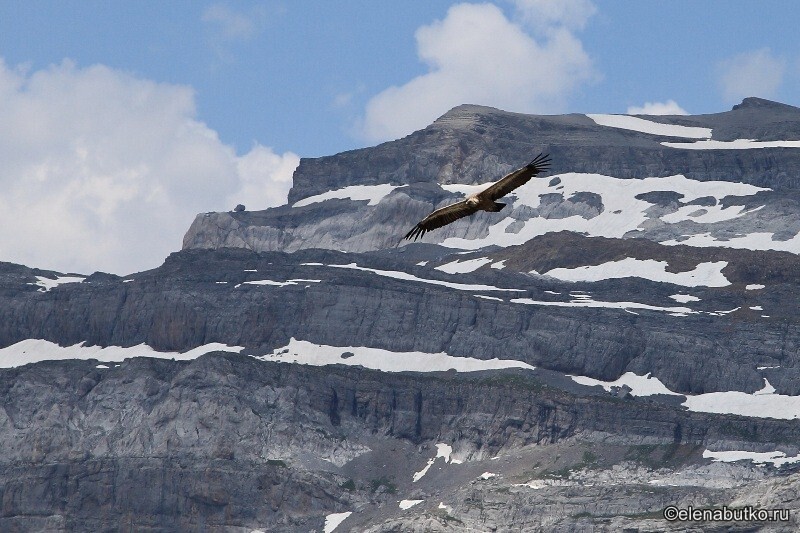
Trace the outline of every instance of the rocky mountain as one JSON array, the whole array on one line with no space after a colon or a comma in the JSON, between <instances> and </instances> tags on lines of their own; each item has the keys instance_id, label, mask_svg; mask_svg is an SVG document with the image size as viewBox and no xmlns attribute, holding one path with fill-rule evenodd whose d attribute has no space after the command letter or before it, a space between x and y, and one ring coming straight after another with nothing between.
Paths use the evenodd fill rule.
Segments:
<instances>
[{"instance_id":1,"label":"rocky mountain","mask_svg":"<svg viewBox=\"0 0 800 533\"><path fill-rule=\"evenodd\" d=\"M169 256L158 269L127 275L59 273L0 262L0 440L2 444L0 530L275 531L795 531L800 490L800 329L796 311L800 272L800 109L750 97L726 113L693 116L525 115L476 106L457 106L426 129L375 147L300 162L287 205L267 210L199 214L184 238L184 249ZM427 234L422 242L398 241L426 213L483 186L541 153L553 155L553 171L514 191L502 212L480 214ZM778 520L666 521L663 510L668 507L792 509Z\"/></svg>"},{"instance_id":2,"label":"rocky mountain","mask_svg":"<svg viewBox=\"0 0 800 533\"><path fill-rule=\"evenodd\" d=\"M323 248L356 252L373 251L395 246L402 235L396 225L411 227L435 207L445 204L473 190L469 185L488 183L531 160L540 151L553 155L552 178L535 180L512 196L510 206L499 213L474 219L432 233L426 241L466 250L493 244L521 244L534 236L561 229L614 238L640 237L668 243L800 251L800 240L794 239L800 229L798 194L800 179L791 169L800 166L800 109L750 97L732 110L712 115L640 117L613 115L573 115L539 116L516 114L478 106L458 106L429 126L402 139L374 147L315 159L302 159L286 206L257 212L200 213L184 238L184 249L234 247L265 251Z\"/></svg>"}]
</instances>

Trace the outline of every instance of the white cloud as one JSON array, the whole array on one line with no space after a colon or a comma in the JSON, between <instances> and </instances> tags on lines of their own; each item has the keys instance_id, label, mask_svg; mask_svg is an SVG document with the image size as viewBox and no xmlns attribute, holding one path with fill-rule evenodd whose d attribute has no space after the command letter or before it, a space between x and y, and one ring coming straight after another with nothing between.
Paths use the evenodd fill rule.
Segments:
<instances>
[{"instance_id":1,"label":"white cloud","mask_svg":"<svg viewBox=\"0 0 800 533\"><path fill-rule=\"evenodd\" d=\"M628 107L626 114L637 115L688 115L688 113L673 100L670 99L666 102L646 102L642 107L632 106Z\"/></svg>"},{"instance_id":2,"label":"white cloud","mask_svg":"<svg viewBox=\"0 0 800 533\"><path fill-rule=\"evenodd\" d=\"M546 31L553 25L566 27L573 30L579 30L584 28L590 17L596 13L596 8L590 0L512 0L516 6L521 18L532 27L539 30Z\"/></svg>"},{"instance_id":3,"label":"white cloud","mask_svg":"<svg viewBox=\"0 0 800 533\"><path fill-rule=\"evenodd\" d=\"M419 58L429 67L429 72L413 79L401 86L390 87L372 98L367 104L361 128L362 135L372 142L400 137L425 126L449 109L463 103L488 105L520 112L557 112L564 109L569 92L594 77L590 60L579 41L567 26L560 24L549 27L545 36L538 40L524 30L522 26L509 20L499 8L492 4L456 4L449 9L444 20L420 27L415 34ZM563 15L560 20L574 20L575 15Z\"/></svg>"},{"instance_id":4,"label":"white cloud","mask_svg":"<svg viewBox=\"0 0 800 533\"><path fill-rule=\"evenodd\" d=\"M277 154L260 144L241 157L219 140L216 132L197 120L193 91L189 87L158 83L99 65L80 69L68 61L34 72L10 68L0 59L0 176L0 259L42 268L85 273L101 270L122 274L157 266L167 254L180 248L182 237L197 212L230 209L238 202L255 209L285 203L292 172L300 159L293 153Z\"/></svg>"},{"instance_id":5,"label":"white cloud","mask_svg":"<svg viewBox=\"0 0 800 533\"><path fill-rule=\"evenodd\" d=\"M220 37L227 40L246 40L251 38L256 34L257 24L261 18L262 12L258 11L248 14L241 13L235 11L225 4L212 4L203 11L202 17L202 21L210 24L214 26Z\"/></svg>"},{"instance_id":6,"label":"white cloud","mask_svg":"<svg viewBox=\"0 0 800 533\"><path fill-rule=\"evenodd\" d=\"M748 96L770 97L774 96L783 81L786 65L785 59L774 56L767 47L754 51L743 53L721 62L717 66L718 83L722 91L723 97L726 102L737 102Z\"/></svg>"},{"instance_id":7,"label":"white cloud","mask_svg":"<svg viewBox=\"0 0 800 533\"><path fill-rule=\"evenodd\" d=\"M289 152L280 156L267 147L256 145L246 154L237 159L237 168L239 179L239 189L228 197L225 205L233 205L246 202L248 206L258 209L285 203L292 184L292 175L299 163L299 157Z\"/></svg>"},{"instance_id":8,"label":"white cloud","mask_svg":"<svg viewBox=\"0 0 800 533\"><path fill-rule=\"evenodd\" d=\"M263 4L254 6L245 12L237 11L223 3L216 3L204 8L201 18L206 27L207 41L217 60L223 63L233 62L235 58L232 49L235 44L250 41L262 31L266 24L268 18L267 7Z\"/></svg>"}]
</instances>

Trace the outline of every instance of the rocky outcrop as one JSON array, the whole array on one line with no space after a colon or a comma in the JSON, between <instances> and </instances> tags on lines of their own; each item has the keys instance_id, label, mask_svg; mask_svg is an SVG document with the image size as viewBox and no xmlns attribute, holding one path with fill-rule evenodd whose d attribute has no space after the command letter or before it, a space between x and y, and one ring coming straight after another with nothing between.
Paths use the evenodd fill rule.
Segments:
<instances>
[{"instance_id":1,"label":"rocky outcrop","mask_svg":"<svg viewBox=\"0 0 800 533\"><path fill-rule=\"evenodd\" d=\"M800 327L795 306L800 274L800 149L776 147L695 150L663 144L695 140L600 125L586 115L530 116L476 106L459 106L425 129L394 142L323 158L301 160L287 205L262 211L200 214L186 235L184 248L155 269L123 277L106 274L68 275L0 262L0 343L2 368L64 354L51 344L127 347L126 357L173 351L157 358L49 361L0 370L0 530L74 531L124 529L142 531L321 531L327 518L344 520L336 531L688 531L697 524L665 522L664 507L754 506L771 509L798 508L800 422L775 409L800 394ZM422 243L396 247L399 237L434 207L461 197L471 184L486 182L529 160L539 151L552 153L555 175L537 178L508 198L507 208L440 229ZM800 140L800 109L759 99L747 99L729 112L698 116L642 117L651 123L713 129L712 140ZM707 413L694 394L735 391L709 397L768 403L773 410L750 417ZM400 372L387 364L436 361L499 365L510 360L523 368L474 372ZM781 523L721 525L724 530L797 531L795 511ZM242 353L213 352L194 360L184 351L218 342ZM608 384L631 373L654 393ZM367 353L379 371L351 366ZM716 462L718 451L745 457L735 463ZM567 281L600 270L598 281ZM320 367L281 363L277 360L328 364Z\"/></svg>"},{"instance_id":2,"label":"rocky outcrop","mask_svg":"<svg viewBox=\"0 0 800 533\"><path fill-rule=\"evenodd\" d=\"M740 248L756 247L800 251L800 244L786 244L800 232L800 172L800 149L776 146L753 149L694 149L664 145L669 142L692 143L694 138L672 137L601 125L585 115L540 116L506 112L481 106L465 105L456 107L428 127L399 140L372 147L314 159L302 159L294 175L287 205L255 212L205 213L198 215L184 237L183 249L237 247L260 251L294 251L313 247L355 252L372 251L397 246L405 232L435 208L464 197L447 186L489 183L524 164L541 151L551 154L553 163L549 174L584 173L612 177L619 181L681 175L691 180L741 183L773 190L688 199L665 182L649 192L625 200L631 206L639 200L653 205L643 213L644 220L619 235L592 233L609 237L642 237L658 242L713 238L725 246ZM498 235L519 233L526 220L542 225L559 220L560 228L586 232L593 222L600 228L609 224L608 219L597 218L625 188L618 185L603 192L606 183L586 183L574 194L564 195L562 179L556 177L549 188L526 202L512 196L503 212L473 217L427 235L426 242L440 243L451 237L473 240L486 237L492 227L508 223ZM760 99L748 99L729 112L707 115L666 117L646 116L647 123L711 129L714 141L753 139L763 142L800 140L800 109ZM367 201L348 198L349 193L326 199L314 196L349 187L366 188L391 185L398 188ZM569 217L581 217L591 223L570 228ZM619 217L638 218L640 213L622 209ZM748 243L738 238L755 233L760 237ZM733 206L743 206L740 214L735 207L720 216L715 213ZM451 243L455 247L470 249L469 243Z\"/></svg>"},{"instance_id":3,"label":"rocky outcrop","mask_svg":"<svg viewBox=\"0 0 800 533\"><path fill-rule=\"evenodd\" d=\"M754 265L772 263L772 254L788 264L789 280L770 275L780 262L766 270L731 261L731 268L744 271L731 287L692 289L700 300L686 316L672 316L666 311L604 307L602 302L635 302L669 310L678 304L671 296L685 288L634 278L591 283L570 283L490 266L454 277L402 253L363 255L314 250L293 253L262 253L228 249L214 252L196 250L172 254L161 268L124 279L97 275L41 293L31 282L32 275L6 274L0 299L0 346L7 346L28 338L46 339L66 346L81 342L104 346L133 346L144 343L158 350L182 351L213 342L245 347L252 353L269 353L295 339L333 346L365 346L399 352L445 353L464 357L513 359L560 372L613 381L626 371L655 375L674 391L686 393L738 390L751 393L762 388L766 376L781 394L800 394L799 330L794 311L793 290L797 267L793 255L752 251ZM577 289L600 304L592 307L569 305ZM745 290L744 283L763 283L770 286L756 293ZM751 309L758 302L770 309L768 319ZM459 285L485 285L490 291L458 289ZM498 260L512 258L513 249L498 251ZM560 242L550 239L550 251L561 250ZM680 270L691 270L695 265L677 262ZM413 279L396 279L398 270ZM680 256L681 249L662 247ZM535 253L546 259L549 253L539 250Z\"/></svg>"},{"instance_id":4,"label":"rocky outcrop","mask_svg":"<svg viewBox=\"0 0 800 533\"><path fill-rule=\"evenodd\" d=\"M578 172L602 174L622 178L639 178L680 174L701 181L714 180L733 181L780 189L798 189L800 178L786 170L800 165L800 153L777 148L763 149L744 154L736 150L687 150L665 147L661 141L687 141L687 139L646 134L629 130L600 126L583 114L541 116L513 113L476 105L461 105L448 112L431 125L404 138L372 147L314 159L303 158L293 178L293 187L289 195L290 204L307 197L344 186L389 183L398 185L419 182L442 183L484 183L526 163L539 152L551 153L553 162L550 173ZM728 112L691 116L647 116L647 121L713 129L712 139L724 141L740 139L779 140L800 140L800 108L756 98L748 98Z\"/></svg>"},{"instance_id":5,"label":"rocky outcrop","mask_svg":"<svg viewBox=\"0 0 800 533\"><path fill-rule=\"evenodd\" d=\"M122 527L153 531L184 529L227 531L320 529L326 514L356 510L359 522L379 523L398 513L396 499L445 493L460 524L542 527L559 517L630 514L687 498L679 493L638 491L634 499L615 488L582 489L595 503L589 507L558 494L560 487L583 487L574 477L553 473L589 463L610 468L620 453L634 463L650 456L660 464L696 464L703 447L742 446L792 449L800 436L800 423L698 414L646 400L623 401L606 395L580 397L548 386L521 372L487 375L400 375L343 367L320 368L262 362L246 356L214 352L189 363L138 358L107 368L98 368L95 361L46 362L0 372L0 443L4 451L0 466L3 506L0 521L2 529L97 530ZM411 481L434 442L447 442L464 466L452 464L453 476L430 475L431 483ZM479 469L491 469L547 486L544 499L525 487L494 493L468 483ZM713 486L692 491L707 503L730 495ZM503 501L524 514L502 517ZM416 514L399 522L404 531L420 517ZM630 474L646 480L653 468ZM595 450L591 456L577 451L586 445ZM538 464L524 460L540 455ZM762 482L763 474L749 478Z\"/></svg>"}]
</instances>

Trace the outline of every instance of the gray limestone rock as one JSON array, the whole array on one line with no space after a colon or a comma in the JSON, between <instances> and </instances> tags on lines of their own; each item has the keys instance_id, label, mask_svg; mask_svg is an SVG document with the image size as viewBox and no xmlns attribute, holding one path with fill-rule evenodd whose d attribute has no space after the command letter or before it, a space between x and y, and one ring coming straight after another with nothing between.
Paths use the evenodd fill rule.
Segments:
<instances>
[{"instance_id":1,"label":"gray limestone rock","mask_svg":"<svg viewBox=\"0 0 800 533\"><path fill-rule=\"evenodd\" d=\"M659 219L687 205L715 206L718 199L706 196L683 202L681 193L666 190L639 194L637 198L653 204L646 221L624 237L643 237L659 242L686 239L693 235L725 241L753 233L773 234L772 241L788 241L800 233L799 176L800 150L777 147L745 150L675 148L662 142L692 143L694 139L668 137L600 125L585 115L540 116L506 112L486 107L465 105L454 108L428 127L396 141L326 157L300 160L286 206L255 212L199 214L184 237L183 248L215 249L234 246L259 251L294 251L308 247L361 252L395 247L407 230L433 210L464 196L441 189L445 185L487 183L526 163L537 152L551 153L553 164L550 174L589 173L630 180L681 175L693 180L743 183L769 189L747 197L730 197L721 205L744 205L747 211L738 216L692 220L704 214L696 209L683 221L666 223ZM800 109L760 99L747 99L731 111L708 115L645 118L651 122L712 129L712 140L756 139L762 141L800 139ZM486 237L491 226L511 217L504 233L519 234L521 216L561 219L576 215L589 220L604 212L602 197L590 187L564 199L562 178L549 179L550 192L540 195L540 206L523 213L514 208L514 195L508 197L510 208L465 219L427 235L427 242L439 243L451 237L471 239ZM298 202L313 200L313 196L350 186L388 185L399 187L375 203L364 200L330 199L294 207Z\"/></svg>"},{"instance_id":2,"label":"gray limestone rock","mask_svg":"<svg viewBox=\"0 0 800 533\"><path fill-rule=\"evenodd\" d=\"M465 104L448 112L432 125L397 141L327 157L301 160L287 206L255 211L199 214L184 238L184 251L173 254L159 268L123 277L98 273L58 285L56 273L0 262L0 349L33 338L65 345L148 347L161 351L184 351L213 342L242 347L242 354L212 353L191 361L137 358L99 366L96 361L49 361L0 370L0 530L93 531L321 531L329 514L350 512L336 531L697 531L697 527L663 520L665 506L792 508L787 522L720 524L718 531L797 531L799 420L689 412L685 396L719 391L800 396L800 322L796 313L800 261L795 253L729 248L748 235L760 245L790 246L800 231L800 153L797 149L695 150L662 144L689 140L598 125L586 115L533 116ZM505 210L466 219L426 236L425 242L398 246L401 235L432 210L462 198L465 185L485 183L523 164L540 151L552 154L554 179L546 174L536 195L509 194ZM713 141L800 139L800 109L750 97L730 111L713 115L645 117L649 122L713 129ZM354 366L364 347L404 353L409 361L421 354L521 361L537 368L469 373L383 372ZM682 175L695 180L750 184L771 190L692 194L664 186L629 194L634 210L616 204L625 189L595 190L602 177L590 176L578 187L572 173L600 174L634 185L644 178ZM663 280L637 276L578 282L557 280L555 268L585 271L624 260L663 266ZM637 395L635 389L581 385L571 375L612 382L627 372L655 377L676 394ZM272 362L293 340L311 343L301 358L316 355L314 345L334 346L335 365L320 367ZM711 462L708 450L785 453L783 466ZM522 240L465 252L435 244L451 238L524 236ZM531 223L585 227L599 219L616 229L613 236L531 231ZM675 281L710 265L719 270L714 283ZM312 197L353 185L355 198ZM683 246L700 238L717 240L718 247ZM634 230L608 215L638 217ZM16 356L37 359L41 345ZM374 184L382 193L362 194Z\"/></svg>"}]
</instances>

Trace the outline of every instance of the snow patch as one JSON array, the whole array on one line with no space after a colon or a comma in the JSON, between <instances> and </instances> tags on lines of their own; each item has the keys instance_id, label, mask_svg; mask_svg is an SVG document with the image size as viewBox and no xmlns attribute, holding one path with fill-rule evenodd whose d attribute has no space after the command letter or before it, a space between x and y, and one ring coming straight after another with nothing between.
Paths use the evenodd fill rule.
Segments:
<instances>
[{"instance_id":1,"label":"snow patch","mask_svg":"<svg viewBox=\"0 0 800 533\"><path fill-rule=\"evenodd\" d=\"M400 509L405 510L406 510L418 504L423 502L425 500L400 500L399 505Z\"/></svg>"},{"instance_id":2,"label":"snow patch","mask_svg":"<svg viewBox=\"0 0 800 533\"><path fill-rule=\"evenodd\" d=\"M443 457L446 463L450 462L450 458L452 451L452 446L442 443L436 444L437 450L437 455L434 457L428 460L425 467L420 471L415 473L412 477L412 482L416 482L423 478L438 457Z\"/></svg>"},{"instance_id":3,"label":"snow patch","mask_svg":"<svg viewBox=\"0 0 800 533\"><path fill-rule=\"evenodd\" d=\"M505 268L505 263L505 259L491 264L489 268L497 269L501 269Z\"/></svg>"},{"instance_id":4,"label":"snow patch","mask_svg":"<svg viewBox=\"0 0 800 533\"><path fill-rule=\"evenodd\" d=\"M569 302L557 301L541 301L528 298L512 298L509 302L530 305L565 307L582 307L605 308L619 309L629 312L630 309L638 309L656 311L661 311L673 314L692 314L697 313L688 307L665 307L657 306L635 302L621 302L597 301L588 296L583 295L579 295Z\"/></svg>"},{"instance_id":5,"label":"snow patch","mask_svg":"<svg viewBox=\"0 0 800 533\"><path fill-rule=\"evenodd\" d=\"M738 139L731 141L722 141L707 139L688 143L682 142L661 142L662 145L673 148L696 150L717 150L721 149L726 150L758 149L769 148L800 148L800 140L766 141L761 141L749 139Z\"/></svg>"},{"instance_id":6,"label":"snow patch","mask_svg":"<svg viewBox=\"0 0 800 533\"><path fill-rule=\"evenodd\" d=\"M378 185L354 185L308 197L295 202L292 207L301 207L331 199L349 199L355 201L363 201L368 200L368 206L377 205L380 201L394 190L405 185L376 184Z\"/></svg>"},{"instance_id":7,"label":"snow patch","mask_svg":"<svg viewBox=\"0 0 800 533\"><path fill-rule=\"evenodd\" d=\"M604 211L588 219L576 215L564 218L550 218L536 217L525 220L517 220L509 216L488 228L488 236L476 239L450 237L441 241L443 246L465 250L474 250L490 245L509 246L522 244L537 236L563 230L611 238L621 238L627 233L641 229L639 226L651 219L652 215L646 212L655 204L635 197L645 193L659 191L674 191L680 194L684 203L701 197L712 196L719 202L726 196L749 196L768 189L741 183L717 181L702 182L689 179L682 175L636 179L623 179L597 174L566 173L558 175L564 188L560 192L566 199L579 192L590 192L600 195ZM527 184L509 194L514 200L514 210L522 207L539 208L543 194L552 194L548 180L532 180ZM685 213L681 210L679 219L701 220L704 216L710 220L719 221L740 217L750 212L735 208L716 207L707 211L707 215L688 216L698 210L700 206L692 206L692 210ZM472 185L451 184L441 186L445 190L467 194L481 190L490 184ZM751 241L743 242L718 241L711 239L705 246L747 247ZM768 246L772 249L783 247L800 249L800 239L796 243L781 241L769 242ZM523 226L516 232L505 231L512 224L519 225Z\"/></svg>"},{"instance_id":8,"label":"snow patch","mask_svg":"<svg viewBox=\"0 0 800 533\"><path fill-rule=\"evenodd\" d=\"M569 480L555 479L535 479L526 483L520 484L515 484L512 486L519 487L525 487L537 490L552 486L567 486L572 485L575 483Z\"/></svg>"},{"instance_id":9,"label":"snow patch","mask_svg":"<svg viewBox=\"0 0 800 533\"><path fill-rule=\"evenodd\" d=\"M436 444L437 450L437 458L442 457L446 463L450 462L450 458L452 453L452 446L442 443Z\"/></svg>"},{"instance_id":10,"label":"snow patch","mask_svg":"<svg viewBox=\"0 0 800 533\"><path fill-rule=\"evenodd\" d=\"M498 301L503 302L504 300L500 298L490 296L480 295L476 295L472 295L478 298L482 298L482 299Z\"/></svg>"},{"instance_id":11,"label":"snow patch","mask_svg":"<svg viewBox=\"0 0 800 533\"><path fill-rule=\"evenodd\" d=\"M694 127L660 123L628 115L604 114L587 114L586 116L599 125L603 126L629 130L655 135L677 137L704 139L710 139L712 135L712 128Z\"/></svg>"},{"instance_id":12,"label":"snow patch","mask_svg":"<svg viewBox=\"0 0 800 533\"><path fill-rule=\"evenodd\" d=\"M765 394L773 394L776 390L769 382L767 378L764 378L764 387L758 391L757 390L754 394L756 395Z\"/></svg>"},{"instance_id":13,"label":"snow patch","mask_svg":"<svg viewBox=\"0 0 800 533\"><path fill-rule=\"evenodd\" d=\"M670 295L669 297L680 303L687 303L693 301L700 301L700 298L692 295L680 294L676 294L674 295Z\"/></svg>"},{"instance_id":14,"label":"snow patch","mask_svg":"<svg viewBox=\"0 0 800 533\"><path fill-rule=\"evenodd\" d=\"M262 280L248 281L243 282L243 284L260 285L274 286L283 287L291 285L296 285L300 283L319 283L323 280L309 279L291 279L283 282L266 279ZM235 286L237 287L242 284Z\"/></svg>"},{"instance_id":15,"label":"snow patch","mask_svg":"<svg viewBox=\"0 0 800 533\"><path fill-rule=\"evenodd\" d=\"M479 479L483 480L487 480L489 479L497 476L497 474L488 472L485 472L479 476Z\"/></svg>"},{"instance_id":16,"label":"snow patch","mask_svg":"<svg viewBox=\"0 0 800 533\"><path fill-rule=\"evenodd\" d=\"M614 381L603 381L583 376L570 376L575 382L590 386L600 385L609 392L612 386L626 385L631 387L631 396L648 396L654 394L663 394L685 396L686 400L681 404L690 411L739 415L758 418L793 419L800 418L800 396L777 395L773 386L765 379L763 389L751 394L738 391L730 391L706 393L695 395L684 395L671 391L659 380L649 374L641 376L628 372Z\"/></svg>"},{"instance_id":17,"label":"snow patch","mask_svg":"<svg viewBox=\"0 0 800 533\"><path fill-rule=\"evenodd\" d=\"M745 290L757 290L764 289L766 285L758 284L750 284L746 285Z\"/></svg>"},{"instance_id":18,"label":"snow patch","mask_svg":"<svg viewBox=\"0 0 800 533\"><path fill-rule=\"evenodd\" d=\"M35 285L41 287L38 291L41 292L47 292L60 285L70 283L79 283L86 279L85 277L71 276L58 276L54 279L47 278L42 276L36 276L37 280L35 283L29 283L29 285Z\"/></svg>"},{"instance_id":19,"label":"snow patch","mask_svg":"<svg viewBox=\"0 0 800 533\"><path fill-rule=\"evenodd\" d=\"M393 352L377 348L365 347L338 347L313 343L292 338L285 347L275 349L272 354L261 356L263 360L305 364L315 366L323 366L333 364L340 364L363 367L387 372L401 372L405 371L424 372L447 371L453 369L459 372L467 372L511 368L519 368L534 369L535 367L523 362L515 360L495 359L485 360L468 357L456 357L443 353L407 352ZM354 355L342 360L341 354L349 351Z\"/></svg>"},{"instance_id":20,"label":"snow patch","mask_svg":"<svg viewBox=\"0 0 800 533\"><path fill-rule=\"evenodd\" d=\"M353 513L351 512L345 512L341 513L336 513L328 514L325 519L324 529L324 533L331 533L347 518Z\"/></svg>"},{"instance_id":21,"label":"snow patch","mask_svg":"<svg viewBox=\"0 0 800 533\"><path fill-rule=\"evenodd\" d=\"M725 240L719 240L712 236L709 232L685 236L682 240L672 239L659 242L663 245L682 245L698 247L722 247L740 249L787 251L793 253L800 253L800 234L796 235L791 239L782 241L777 241L773 240L774 233L768 232L757 232L730 238Z\"/></svg>"},{"instance_id":22,"label":"snow patch","mask_svg":"<svg viewBox=\"0 0 800 533\"><path fill-rule=\"evenodd\" d=\"M494 260L484 257L462 261L456 260L446 264L435 267L435 269L451 274L464 273L472 272L488 263L492 263Z\"/></svg>"},{"instance_id":23,"label":"snow patch","mask_svg":"<svg viewBox=\"0 0 800 533\"><path fill-rule=\"evenodd\" d=\"M800 454L792 457L787 457L785 453L780 451L766 452L761 452L739 451L734 450L728 451L713 451L706 449L703 453L703 457L712 459L713 461L724 462L734 462L744 460L749 460L756 464L772 463L774 466L778 467L784 464L800 462Z\"/></svg>"},{"instance_id":24,"label":"snow patch","mask_svg":"<svg viewBox=\"0 0 800 533\"><path fill-rule=\"evenodd\" d=\"M574 268L555 268L543 274L565 281L576 282L580 281L593 282L604 280L631 277L636 277L658 282L663 282L690 287L704 286L711 287L723 287L731 284L722 273L722 269L726 267L728 263L723 261L699 263L692 271L675 273L667 272L668 265L667 261L645 260L630 258L625 258L621 260L608 262L598 265L593 265Z\"/></svg>"},{"instance_id":25,"label":"snow patch","mask_svg":"<svg viewBox=\"0 0 800 533\"><path fill-rule=\"evenodd\" d=\"M220 343L211 343L183 352L159 352L145 344L129 347L110 346L106 347L94 346L84 346L84 342L67 347L63 347L50 341L38 339L27 339L4 348L0 348L0 368L11 368L37 362L55 360L85 360L94 359L104 362L120 362L131 357L149 357L165 359L186 360L195 359L206 353L214 351L224 351L238 353L244 348L239 346L230 346Z\"/></svg>"},{"instance_id":26,"label":"snow patch","mask_svg":"<svg viewBox=\"0 0 800 533\"><path fill-rule=\"evenodd\" d=\"M472 291L495 291L518 292L526 292L522 289L518 289L500 288L488 285L472 284L464 284L423 278L400 271L391 271L359 267L355 262L345 265L332 264L327 266L335 268L344 268L370 272L379 275L403 280L420 282L452 288L459 290Z\"/></svg>"},{"instance_id":27,"label":"snow patch","mask_svg":"<svg viewBox=\"0 0 800 533\"><path fill-rule=\"evenodd\" d=\"M569 375L575 382L583 385L592 386L600 385L607 391L611 392L611 387L618 387L625 385L631 388L630 394L634 396L648 396L657 394L678 395L678 394L670 390L657 378L651 377L650 373L640 376L631 372L627 372L615 381L603 381L588 377Z\"/></svg>"},{"instance_id":28,"label":"snow patch","mask_svg":"<svg viewBox=\"0 0 800 533\"><path fill-rule=\"evenodd\" d=\"M719 203L713 206L706 206L699 209L697 205L685 205L681 207L676 211L662 216L660 220L672 224L684 221L690 221L702 224L709 224L738 218L744 215L758 211L764 208L764 205L751 209L747 210L745 206L741 206L733 205L724 207Z\"/></svg>"}]
</instances>

